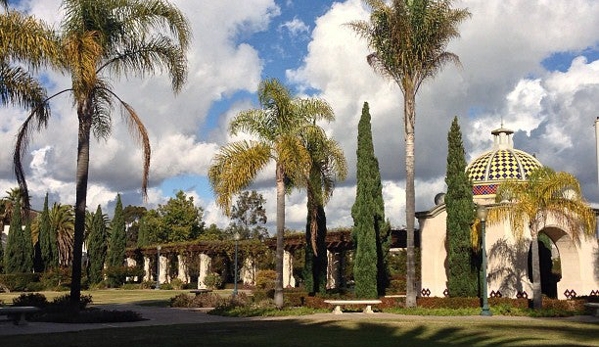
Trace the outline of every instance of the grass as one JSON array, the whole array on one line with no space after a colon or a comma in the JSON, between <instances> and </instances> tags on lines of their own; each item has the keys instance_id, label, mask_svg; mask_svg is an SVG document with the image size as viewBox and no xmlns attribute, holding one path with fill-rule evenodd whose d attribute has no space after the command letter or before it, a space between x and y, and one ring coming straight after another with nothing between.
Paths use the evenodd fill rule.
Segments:
<instances>
[{"instance_id":1,"label":"grass","mask_svg":"<svg viewBox=\"0 0 599 347\"><path fill-rule=\"evenodd\" d=\"M319 321L300 319L291 319L279 321L252 321L144 327L89 330L77 332L12 336L2 336L2 345L23 347L34 346L77 346L96 347L107 346L114 347L147 346L151 345L164 347L213 346L317 346L321 347L334 346L375 346L379 347L394 346L548 346L597 346L597 325L554 320L531 319L527 320L494 320L466 317L461 318L437 317L426 319L419 317L404 317L394 320L367 319L335 321Z\"/></svg>"}]
</instances>

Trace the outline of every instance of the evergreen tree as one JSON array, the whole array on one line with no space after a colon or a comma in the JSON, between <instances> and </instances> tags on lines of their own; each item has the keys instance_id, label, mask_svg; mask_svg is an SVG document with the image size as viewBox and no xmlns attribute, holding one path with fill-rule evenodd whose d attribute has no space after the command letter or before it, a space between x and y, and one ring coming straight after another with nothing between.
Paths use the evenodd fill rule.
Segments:
<instances>
[{"instance_id":1,"label":"evergreen tree","mask_svg":"<svg viewBox=\"0 0 599 347\"><path fill-rule=\"evenodd\" d=\"M376 297L384 292L385 283L387 279L386 270L384 245L389 235L389 224L385 221L384 210L384 203L382 195L382 186L379 169L378 160L375 155L370 122L371 118L368 103L364 102L361 118L358 127L357 164L357 186L356 199L352 208L352 216L354 223L352 234L356 250L354 264L354 277L356 284L355 290L357 297L366 298Z\"/></svg>"},{"instance_id":2,"label":"evergreen tree","mask_svg":"<svg viewBox=\"0 0 599 347\"><path fill-rule=\"evenodd\" d=\"M4 271L8 274L29 272L32 269L27 269L27 263L28 265L27 257L31 255L26 253L25 234L22 227L21 216L21 202L19 198L14 201L14 207L11 219L4 257Z\"/></svg>"},{"instance_id":3,"label":"evergreen tree","mask_svg":"<svg viewBox=\"0 0 599 347\"><path fill-rule=\"evenodd\" d=\"M23 262L22 266L23 272L32 272L34 264L34 250L32 238L31 225L31 221L27 219L22 235L23 249L22 248L23 254Z\"/></svg>"},{"instance_id":4,"label":"evergreen tree","mask_svg":"<svg viewBox=\"0 0 599 347\"><path fill-rule=\"evenodd\" d=\"M91 284L97 284L103 280L103 270L106 257L107 245L107 237L108 237L105 223L101 207L99 204L93 217L92 228L89 235L88 248L88 256L89 260L88 265L88 279Z\"/></svg>"},{"instance_id":5,"label":"evergreen tree","mask_svg":"<svg viewBox=\"0 0 599 347\"><path fill-rule=\"evenodd\" d=\"M46 194L38 228L38 240L41 252L41 257L43 265L43 270L49 270L58 267L58 252L56 236L51 227L48 200L48 194Z\"/></svg>"},{"instance_id":6,"label":"evergreen tree","mask_svg":"<svg viewBox=\"0 0 599 347\"><path fill-rule=\"evenodd\" d=\"M117 201L111 225L111 232L108 253L107 265L110 267L122 266L124 263L126 243L126 237L125 222L120 193L117 196Z\"/></svg>"},{"instance_id":7,"label":"evergreen tree","mask_svg":"<svg viewBox=\"0 0 599 347\"><path fill-rule=\"evenodd\" d=\"M477 262L471 246L470 235L470 226L475 217L472 189L472 185L466 174L466 163L461 131L458 122L458 118L454 117L448 136L447 171L446 175L447 193L445 199L447 216L446 221L448 256L448 287L449 295L453 297L477 297L478 291Z\"/></svg>"}]
</instances>

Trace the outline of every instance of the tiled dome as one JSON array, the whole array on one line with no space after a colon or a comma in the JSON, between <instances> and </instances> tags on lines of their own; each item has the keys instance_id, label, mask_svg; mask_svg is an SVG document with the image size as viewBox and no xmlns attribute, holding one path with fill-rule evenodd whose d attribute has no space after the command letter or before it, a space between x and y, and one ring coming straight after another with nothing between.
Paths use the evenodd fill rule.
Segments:
<instances>
[{"instance_id":1,"label":"tiled dome","mask_svg":"<svg viewBox=\"0 0 599 347\"><path fill-rule=\"evenodd\" d=\"M527 153L513 148L513 144L511 138L513 131L503 128L499 128L492 132L495 138L495 143L493 149L483 154L469 164L466 170L468 176L471 180L473 185L473 194L476 196L486 196L490 197L495 195L498 186L502 180L510 179L527 180L528 176L533 170L543 166L534 156Z\"/></svg>"}]
</instances>

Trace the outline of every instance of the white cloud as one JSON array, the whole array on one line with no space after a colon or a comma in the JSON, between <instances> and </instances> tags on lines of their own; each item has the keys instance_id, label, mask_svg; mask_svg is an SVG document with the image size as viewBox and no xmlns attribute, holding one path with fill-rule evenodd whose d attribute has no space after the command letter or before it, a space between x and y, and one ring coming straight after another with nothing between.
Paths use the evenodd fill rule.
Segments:
<instances>
[{"instance_id":1,"label":"white cloud","mask_svg":"<svg viewBox=\"0 0 599 347\"><path fill-rule=\"evenodd\" d=\"M301 20L296 17L293 20L285 22L286 23L281 24L280 28L285 29L289 32L290 36L295 37L301 34L304 34L309 32L309 26L306 24Z\"/></svg>"}]
</instances>

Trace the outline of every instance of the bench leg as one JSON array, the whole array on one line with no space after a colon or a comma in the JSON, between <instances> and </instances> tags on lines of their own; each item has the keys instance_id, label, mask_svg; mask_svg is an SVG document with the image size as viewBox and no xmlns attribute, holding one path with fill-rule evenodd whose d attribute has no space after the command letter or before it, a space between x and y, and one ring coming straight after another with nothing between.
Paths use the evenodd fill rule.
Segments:
<instances>
[{"instance_id":1,"label":"bench leg","mask_svg":"<svg viewBox=\"0 0 599 347\"><path fill-rule=\"evenodd\" d=\"M27 322L25 318L25 313L19 313L15 314L13 322L16 325L20 325L22 326L27 325Z\"/></svg>"},{"instance_id":2,"label":"bench leg","mask_svg":"<svg viewBox=\"0 0 599 347\"><path fill-rule=\"evenodd\" d=\"M367 305L363 312L364 313L369 314L374 313L374 312L371 307L371 305Z\"/></svg>"},{"instance_id":3,"label":"bench leg","mask_svg":"<svg viewBox=\"0 0 599 347\"><path fill-rule=\"evenodd\" d=\"M333 311L334 314L341 314L343 313L340 306L338 305L336 306L335 307Z\"/></svg>"}]
</instances>

